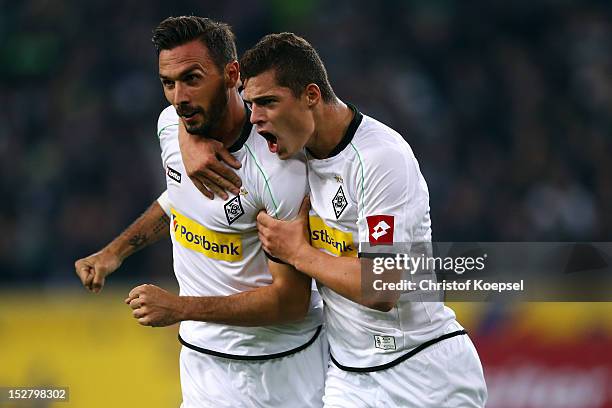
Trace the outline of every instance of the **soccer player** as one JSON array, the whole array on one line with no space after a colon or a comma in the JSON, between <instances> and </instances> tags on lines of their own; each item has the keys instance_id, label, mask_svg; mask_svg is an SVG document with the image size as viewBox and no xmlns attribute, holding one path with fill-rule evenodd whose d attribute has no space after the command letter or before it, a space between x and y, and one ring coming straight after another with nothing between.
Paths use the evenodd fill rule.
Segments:
<instances>
[{"instance_id":1,"label":"soccer player","mask_svg":"<svg viewBox=\"0 0 612 408\"><path fill-rule=\"evenodd\" d=\"M395 251L399 243L431 242L428 189L411 148L397 132L338 99L329 83L325 68L316 51L307 41L291 33L267 35L242 57L241 66L245 100L252 105L251 122L267 141L269 150L285 161L306 149L312 215L303 207L295 221L279 221L262 212L258 218L259 235L265 252L292 265L316 280L325 303L325 320L332 360L327 373L324 401L326 407L361 407L384 406L420 407L484 407L487 394L481 363L472 343L456 319L453 311L441 302L411 300L401 297L379 301L366 298L362 292L360 255L385 243L387 251ZM190 163L190 174L197 176L200 164Z\"/></svg>"},{"instance_id":2,"label":"soccer player","mask_svg":"<svg viewBox=\"0 0 612 408\"><path fill-rule=\"evenodd\" d=\"M228 25L204 18L191 16L165 19L154 31L153 41L159 55L159 74L166 98L172 105L163 110L158 120L158 133L168 190L130 227L100 252L76 262L76 271L85 286L96 292L102 288L106 276L118 268L124 258L144 246L170 233L173 246L174 269L180 288L180 297L153 285L141 285L131 290L126 300L141 325L166 326L180 321L179 339L182 344L180 363L183 408L211 406L242 407L304 407L321 406L326 365L325 339L321 332L320 298L311 294L311 278L296 271L293 266L266 259L257 235L256 218L261 209L279 218L294 217L307 188L305 158L299 155L283 162L267 148L265 140L258 135L248 119L249 112L238 92L239 71L233 34ZM182 126L192 135L219 140L243 164L238 173L243 182L240 191L227 199L205 200L185 173L179 143L179 130Z\"/></svg>"}]
</instances>

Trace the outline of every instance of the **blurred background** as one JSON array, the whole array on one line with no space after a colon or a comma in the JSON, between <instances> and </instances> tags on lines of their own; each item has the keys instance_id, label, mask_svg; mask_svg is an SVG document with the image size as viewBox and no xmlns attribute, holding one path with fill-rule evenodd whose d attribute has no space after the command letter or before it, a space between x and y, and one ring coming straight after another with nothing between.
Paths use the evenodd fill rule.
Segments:
<instances>
[{"instance_id":1,"label":"blurred background","mask_svg":"<svg viewBox=\"0 0 612 408\"><path fill-rule=\"evenodd\" d=\"M321 53L337 96L401 132L414 150L429 185L434 237L437 241L612 241L612 2L580 0L484 0L465 2L445 0L324 1L320 0L184 1L174 7L171 2L26 0L0 3L0 382L0 386L69 385L72 407L144 406L157 407L179 406L177 327L157 329L139 327L121 301L132 287L148 281L175 290L169 241L159 243L129 258L100 295L86 295L74 273L73 261L100 249L142 212L165 188L156 135L157 115L166 105L157 76L157 59L150 40L152 29L166 16L188 14L208 16L232 24L241 53L269 32L293 31L307 38ZM453 306L479 348L489 386L491 407L612 407L612 307L606 303L527 303L511 306L461 303Z\"/></svg>"}]
</instances>

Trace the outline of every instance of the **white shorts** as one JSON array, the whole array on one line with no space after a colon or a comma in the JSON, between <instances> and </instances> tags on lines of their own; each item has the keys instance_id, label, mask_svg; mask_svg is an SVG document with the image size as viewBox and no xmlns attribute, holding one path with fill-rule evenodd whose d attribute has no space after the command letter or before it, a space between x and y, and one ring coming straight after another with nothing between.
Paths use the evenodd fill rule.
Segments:
<instances>
[{"instance_id":1,"label":"white shorts","mask_svg":"<svg viewBox=\"0 0 612 408\"><path fill-rule=\"evenodd\" d=\"M328 350L325 332L323 330L314 342L305 349L285 357L270 360L254 361L233 360L204 354L183 346L180 355L180 373L183 401L180 408L227 407L322 407L325 373L328 366Z\"/></svg>"},{"instance_id":2,"label":"white shorts","mask_svg":"<svg viewBox=\"0 0 612 408\"><path fill-rule=\"evenodd\" d=\"M360 373L344 371L330 362L325 385L324 406L328 408L336 407L357 408L404 407L430 408L484 407L488 396L481 363L473 344L467 335L460 335L436 343L395 366L381 371ZM453 324L446 332L451 332L462 328Z\"/></svg>"}]
</instances>

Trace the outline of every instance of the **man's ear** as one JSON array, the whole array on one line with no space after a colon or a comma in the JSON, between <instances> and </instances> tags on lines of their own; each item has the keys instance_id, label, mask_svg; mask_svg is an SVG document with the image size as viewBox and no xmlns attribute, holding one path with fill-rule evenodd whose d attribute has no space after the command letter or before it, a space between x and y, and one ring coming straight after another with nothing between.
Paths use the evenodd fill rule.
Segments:
<instances>
[{"instance_id":1,"label":"man's ear","mask_svg":"<svg viewBox=\"0 0 612 408\"><path fill-rule=\"evenodd\" d=\"M235 87L238 83L240 79L240 72L239 65L238 61L235 60L227 64L226 64L224 72L224 78L227 88L231 88Z\"/></svg>"},{"instance_id":2,"label":"man's ear","mask_svg":"<svg viewBox=\"0 0 612 408\"><path fill-rule=\"evenodd\" d=\"M306 86L304 93L308 107L314 107L320 102L321 98L321 92L319 88L316 84L312 83Z\"/></svg>"}]
</instances>

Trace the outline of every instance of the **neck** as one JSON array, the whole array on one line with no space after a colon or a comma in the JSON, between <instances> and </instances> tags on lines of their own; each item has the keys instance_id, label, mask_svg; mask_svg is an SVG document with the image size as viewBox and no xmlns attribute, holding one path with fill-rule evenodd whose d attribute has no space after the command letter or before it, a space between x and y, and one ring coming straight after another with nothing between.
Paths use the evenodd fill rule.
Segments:
<instances>
[{"instance_id":1,"label":"neck","mask_svg":"<svg viewBox=\"0 0 612 408\"><path fill-rule=\"evenodd\" d=\"M246 118L247 120L243 101L236 88L235 88L230 91L230 95L228 97L228 103L226 112L219 125L217 128L211 131L211 136L223 143L226 148L228 148L233 145L240 135Z\"/></svg>"},{"instance_id":2,"label":"neck","mask_svg":"<svg viewBox=\"0 0 612 408\"><path fill-rule=\"evenodd\" d=\"M314 157L318 159L326 158L340 142L344 136L353 118L353 112L348 106L338 99L330 104L323 103L314 111L315 127L313 135L306 145L307 148Z\"/></svg>"}]
</instances>

